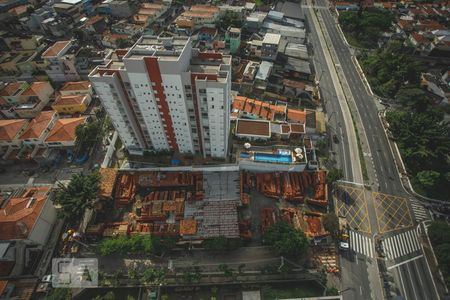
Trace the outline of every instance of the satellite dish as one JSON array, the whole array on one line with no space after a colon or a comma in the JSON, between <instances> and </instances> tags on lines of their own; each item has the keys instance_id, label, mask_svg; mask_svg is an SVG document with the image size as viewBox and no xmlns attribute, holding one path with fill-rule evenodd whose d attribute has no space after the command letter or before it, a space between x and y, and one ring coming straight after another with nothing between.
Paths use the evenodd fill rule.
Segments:
<instances>
[{"instance_id":1,"label":"satellite dish","mask_svg":"<svg viewBox=\"0 0 450 300\"><path fill-rule=\"evenodd\" d=\"M299 153L300 154L295 155L299 158L297 159L301 159L299 160L303 159L303 155Z\"/></svg>"},{"instance_id":2,"label":"satellite dish","mask_svg":"<svg viewBox=\"0 0 450 300\"><path fill-rule=\"evenodd\" d=\"M247 149L251 148L251 144L247 142L247 143L244 144L244 148Z\"/></svg>"},{"instance_id":3,"label":"satellite dish","mask_svg":"<svg viewBox=\"0 0 450 300\"><path fill-rule=\"evenodd\" d=\"M297 153L301 153L304 151L300 148L296 148L294 151Z\"/></svg>"}]
</instances>

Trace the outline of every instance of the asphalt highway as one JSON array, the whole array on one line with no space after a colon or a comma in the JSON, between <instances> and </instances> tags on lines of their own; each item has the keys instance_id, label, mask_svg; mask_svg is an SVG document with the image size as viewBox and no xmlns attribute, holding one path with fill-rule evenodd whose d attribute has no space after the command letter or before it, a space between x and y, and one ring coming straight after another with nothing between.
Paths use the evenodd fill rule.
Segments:
<instances>
[{"instance_id":1,"label":"asphalt highway","mask_svg":"<svg viewBox=\"0 0 450 300\"><path fill-rule=\"evenodd\" d=\"M332 45L337 57L334 58L334 63L340 65L358 111L370 151L372 162L367 168L373 168L379 192L403 197L407 196L403 188L387 138L378 115L378 109L373 96L368 93L352 59L352 55L337 27L336 21L327 8L329 4L324 0L317 0L317 14L321 14L323 20L322 29L314 26L311 9L303 9L306 18L310 42L314 50L314 63L317 75L320 79L320 89L329 120L331 134L335 134L341 139L338 144L333 144L333 149L336 153L338 163L344 171L345 179L349 181L353 180L351 164L355 158L350 156L346 139L343 114L339 106L330 73L325 59L324 52L318 40L317 30L326 31L330 37ZM404 296L406 300L421 299L438 299L431 274L423 257L399 265L390 271L393 275L395 283L392 293ZM342 286L346 291L343 295L345 299L374 299L374 289L378 289L377 284L368 280L369 274L375 272L373 263L368 260L360 259L357 254L355 257L342 256L341 266L343 271ZM388 236L395 235L392 231Z\"/></svg>"}]
</instances>

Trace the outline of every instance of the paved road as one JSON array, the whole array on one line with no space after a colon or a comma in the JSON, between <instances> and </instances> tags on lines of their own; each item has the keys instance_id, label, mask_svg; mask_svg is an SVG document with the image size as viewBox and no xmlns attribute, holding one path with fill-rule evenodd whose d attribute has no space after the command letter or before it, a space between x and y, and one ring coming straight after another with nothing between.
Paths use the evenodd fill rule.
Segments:
<instances>
[{"instance_id":1,"label":"paved road","mask_svg":"<svg viewBox=\"0 0 450 300\"><path fill-rule=\"evenodd\" d=\"M374 166L381 192L392 194L401 195L405 193L403 189L399 178L391 151L381 123L378 116L378 110L373 98L366 90L359 74L352 60L352 55L349 48L346 45L336 26L336 21L327 9L318 11L322 16L327 30L330 36L331 40L348 83L352 94L355 100L368 141L369 147L371 151ZM327 6L326 0L318 0L317 4L321 6Z\"/></svg>"},{"instance_id":2,"label":"paved road","mask_svg":"<svg viewBox=\"0 0 450 300\"><path fill-rule=\"evenodd\" d=\"M310 41L315 49L314 61L318 74L323 71L319 68L325 64L323 51L331 51L335 53L334 64L339 66L342 70L341 78L348 86L350 94L350 102L353 97L361 121L363 132L367 141L372 164L366 164L368 168L374 168L369 173L374 175L380 192L398 196L406 196L399 177L391 150L378 115L378 110L375 100L366 90L363 82L352 60L352 53L345 43L336 25L336 21L328 10L323 8L327 6L326 0L318 0L316 6L320 8L316 12L320 17L322 24L320 29L311 21L313 10L309 7L305 11L310 31ZM360 248L351 250L356 259L342 259L343 278L343 289L350 288L343 296L347 299L372 299L376 289L380 289L378 279L373 277L373 273L377 266L373 264L371 248L373 244L373 237L357 236L358 240L352 242L354 246ZM394 283L394 292L408 299L438 299L433 282L432 276L428 269L421 249L417 249L414 259L409 261L411 253L397 257L392 263L399 264L388 271L393 273ZM336 107L337 102L327 74L327 68L321 68L325 70L321 80L322 95L326 102L326 108L329 114L333 111L338 123L342 123L343 116ZM381 236L388 239L392 237L391 243L392 250L397 251L400 256L400 249L412 247L411 236L396 237L399 231L395 230ZM322 49L316 39L318 39L317 30L322 30L331 40L330 50ZM345 152L345 142L342 150L338 153L344 169L348 169L349 160L345 163L348 152ZM369 204L369 211L373 212L372 203ZM357 258L363 257L362 262ZM416 287L421 286L420 292ZM358 115L354 118L359 121ZM346 172L346 178L350 178Z\"/></svg>"}]
</instances>

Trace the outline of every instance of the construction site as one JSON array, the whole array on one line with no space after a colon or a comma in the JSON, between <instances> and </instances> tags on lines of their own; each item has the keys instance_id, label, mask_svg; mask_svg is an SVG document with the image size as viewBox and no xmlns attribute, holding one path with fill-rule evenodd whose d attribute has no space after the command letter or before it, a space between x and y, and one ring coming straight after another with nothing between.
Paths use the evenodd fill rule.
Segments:
<instances>
[{"instance_id":1,"label":"construction site","mask_svg":"<svg viewBox=\"0 0 450 300\"><path fill-rule=\"evenodd\" d=\"M240 238L249 245L260 246L266 229L278 221L282 221L302 231L313 241L319 241L329 236L322 224L322 216L328 205L326 171L302 172L280 172L262 173L246 171L224 170L216 171L201 170L195 171L121 171L103 168L100 172L102 176L99 196L113 203L113 209L104 207L103 217L96 218L95 222L86 229L86 236L95 238L149 234L157 236L172 236L178 238L179 245L186 244L200 248L203 240L216 237ZM337 272L334 247L329 248L320 246L314 253L313 261L319 266L326 266L330 272Z\"/></svg>"}]
</instances>

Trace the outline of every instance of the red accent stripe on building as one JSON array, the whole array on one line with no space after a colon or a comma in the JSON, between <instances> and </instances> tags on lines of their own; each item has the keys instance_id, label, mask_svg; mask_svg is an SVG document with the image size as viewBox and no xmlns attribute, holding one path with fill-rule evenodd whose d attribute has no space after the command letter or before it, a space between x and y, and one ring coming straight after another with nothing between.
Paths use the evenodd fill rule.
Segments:
<instances>
[{"instance_id":1,"label":"red accent stripe on building","mask_svg":"<svg viewBox=\"0 0 450 300\"><path fill-rule=\"evenodd\" d=\"M204 80L217 81L217 75L215 74L193 73L191 73L191 78L192 94L194 106L194 110L196 119L197 132L199 139L200 151L202 155L204 155L203 142L203 130L200 123L200 119L201 115L199 115L199 109L200 111L196 90L196 80Z\"/></svg>"},{"instance_id":2,"label":"red accent stripe on building","mask_svg":"<svg viewBox=\"0 0 450 300\"><path fill-rule=\"evenodd\" d=\"M124 94L131 111L132 111L134 118L134 120L132 120L135 124L138 129L141 136L141 140L143 141L146 148L150 148L144 136L143 130L142 130L141 126L138 121L137 115L134 110L134 106L133 106L131 101L128 96L128 93L126 89L119 71L117 70L108 70L112 73L108 75L117 74L122 90L123 94Z\"/></svg>"},{"instance_id":3,"label":"red accent stripe on building","mask_svg":"<svg viewBox=\"0 0 450 300\"><path fill-rule=\"evenodd\" d=\"M165 132L168 140L169 146L171 150L178 151L178 145L175 136L172 120L169 108L164 91L161 74L157 58L155 57L144 57L144 62L149 76L153 86L153 90L157 91L157 98L156 98L159 110L162 115L162 119L161 120L164 126Z\"/></svg>"}]
</instances>

